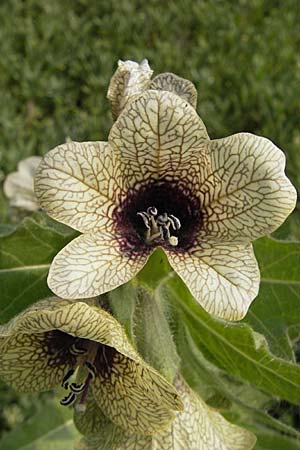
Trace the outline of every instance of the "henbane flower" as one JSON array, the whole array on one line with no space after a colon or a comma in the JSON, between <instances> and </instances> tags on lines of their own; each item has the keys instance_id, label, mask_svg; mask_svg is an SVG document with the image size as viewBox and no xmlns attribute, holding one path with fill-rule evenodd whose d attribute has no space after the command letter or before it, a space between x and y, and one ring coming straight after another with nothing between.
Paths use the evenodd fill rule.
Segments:
<instances>
[{"instance_id":1,"label":"henbane flower","mask_svg":"<svg viewBox=\"0 0 300 450\"><path fill-rule=\"evenodd\" d=\"M200 397L190 389L181 377L177 376L175 385L184 403L184 411L177 413L175 419L168 428L152 436L141 436L127 433L104 420L95 404L89 404L90 412L75 414L75 422L80 431L87 435L76 448L80 450L103 450L108 448L112 450L248 450L254 447L256 439L252 433L225 420L220 413L206 405Z\"/></svg>"},{"instance_id":2,"label":"henbane flower","mask_svg":"<svg viewBox=\"0 0 300 450\"><path fill-rule=\"evenodd\" d=\"M0 328L0 376L10 385L20 391L33 392L46 390L62 385L66 390L66 395L60 403L67 406L74 403L79 410L84 410L87 396L91 393L102 413L117 425L134 433L145 434L152 434L166 427L174 419L175 411L182 409L182 404L174 387L169 383L155 370L145 363L132 347L119 323L109 314L98 307L89 305L83 302L75 302L54 298L40 301Z\"/></svg>"},{"instance_id":3,"label":"henbane flower","mask_svg":"<svg viewBox=\"0 0 300 450\"><path fill-rule=\"evenodd\" d=\"M83 233L62 249L52 262L48 279L49 286L58 296L66 298L88 298L104 293L132 279L146 263L150 254L158 247L164 250L172 267L184 281L197 301L209 312L229 320L242 319L259 290L259 271L250 241L275 230L295 207L296 191L284 174L285 156L270 140L247 133L239 133L223 139L210 140L205 127L192 105L178 95L156 86L129 102L113 125L107 142L73 142L58 146L47 154L38 168L35 183L36 193L41 205L51 217L68 225Z\"/></svg>"}]
</instances>

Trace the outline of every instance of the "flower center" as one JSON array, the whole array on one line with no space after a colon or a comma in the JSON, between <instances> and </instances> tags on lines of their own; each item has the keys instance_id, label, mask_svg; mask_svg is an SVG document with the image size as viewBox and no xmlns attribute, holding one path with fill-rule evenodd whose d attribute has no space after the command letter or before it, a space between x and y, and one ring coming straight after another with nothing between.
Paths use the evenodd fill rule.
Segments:
<instances>
[{"instance_id":1,"label":"flower center","mask_svg":"<svg viewBox=\"0 0 300 450\"><path fill-rule=\"evenodd\" d=\"M166 242L173 246L177 246L178 242L178 237L170 235L170 228L177 232L181 228L181 224L179 219L175 216L171 214L168 215L166 212L157 216L158 212L156 207L152 206L153 207L148 207L146 212L138 212L137 215L140 216L143 221L146 228L145 239L146 244L151 244L154 242Z\"/></svg>"},{"instance_id":2,"label":"flower center","mask_svg":"<svg viewBox=\"0 0 300 450\"><path fill-rule=\"evenodd\" d=\"M149 248L158 246L165 247L169 247L169 250L180 252L186 251L193 246L195 237L202 224L202 215L200 201L188 187L178 183L174 183L164 180L153 180L128 190L125 197L121 201L119 207L115 209L113 218L119 238L119 242L122 250L129 253L138 253L147 252Z\"/></svg>"},{"instance_id":3,"label":"flower center","mask_svg":"<svg viewBox=\"0 0 300 450\"><path fill-rule=\"evenodd\" d=\"M54 366L63 364L70 366L62 381L62 387L68 390L68 394L60 401L60 405L67 406L76 403L76 408L81 412L86 409L86 399L90 385L95 380L96 376L100 376L104 379L109 380L114 361L114 357L117 352L114 348L105 345L88 339L73 337L56 329L51 332L47 333L46 339L47 345L52 356L51 363Z\"/></svg>"}]
</instances>

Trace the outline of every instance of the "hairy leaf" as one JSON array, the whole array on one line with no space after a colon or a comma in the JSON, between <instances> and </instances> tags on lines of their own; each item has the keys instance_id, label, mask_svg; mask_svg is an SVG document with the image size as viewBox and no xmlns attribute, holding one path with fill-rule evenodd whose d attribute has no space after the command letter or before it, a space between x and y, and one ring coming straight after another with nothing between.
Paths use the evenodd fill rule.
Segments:
<instances>
[{"instance_id":1,"label":"hairy leaf","mask_svg":"<svg viewBox=\"0 0 300 450\"><path fill-rule=\"evenodd\" d=\"M300 402L300 367L295 364L273 356L270 352L266 341L262 335L254 332L247 324L230 323L211 317L196 304L191 295L178 277L168 282L169 298L173 305L180 313L180 317L188 327L196 345L208 360L218 367L241 380L247 381L267 392L293 402Z\"/></svg>"}]
</instances>

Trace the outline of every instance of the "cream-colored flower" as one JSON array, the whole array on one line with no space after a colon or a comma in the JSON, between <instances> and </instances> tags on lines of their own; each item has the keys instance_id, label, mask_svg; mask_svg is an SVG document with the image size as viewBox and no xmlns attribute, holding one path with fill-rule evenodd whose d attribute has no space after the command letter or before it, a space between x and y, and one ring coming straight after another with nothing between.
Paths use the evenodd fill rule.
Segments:
<instances>
[{"instance_id":1,"label":"cream-colored flower","mask_svg":"<svg viewBox=\"0 0 300 450\"><path fill-rule=\"evenodd\" d=\"M285 158L283 152L267 139L247 133L239 133L223 139L210 140L203 122L189 103L174 93L161 90L147 90L126 107L113 125L107 142L73 142L56 147L45 156L37 171L35 182L36 193L41 205L51 217L68 225L83 233L59 252L52 262L48 279L49 286L59 296L65 298L88 298L107 292L130 280L142 269L151 253L158 247L163 248L171 265L187 285L195 298L209 312L229 320L242 319L259 290L259 271L250 241L275 230L295 207L296 191L284 174Z\"/></svg>"},{"instance_id":2,"label":"cream-colored flower","mask_svg":"<svg viewBox=\"0 0 300 450\"><path fill-rule=\"evenodd\" d=\"M18 163L18 171L9 174L6 178L3 186L5 195L9 200L10 206L21 208L25 210L34 211L39 209L39 205L34 192L34 177L35 171L42 158L37 156L33 156L23 160Z\"/></svg>"},{"instance_id":3,"label":"cream-colored flower","mask_svg":"<svg viewBox=\"0 0 300 450\"><path fill-rule=\"evenodd\" d=\"M175 419L168 428L161 432L152 436L125 435L119 428L113 426L107 422L103 422L97 411L95 404L90 407L89 414L79 414L75 421L80 431L84 431L87 435L76 449L81 450L104 450L108 448L112 450L250 450L255 445L256 439L252 433L229 422L223 418L221 414L206 405L186 384L182 378L178 377L175 383L176 388L180 394L184 404L184 411L177 414ZM92 428L92 417L95 418Z\"/></svg>"},{"instance_id":4,"label":"cream-colored flower","mask_svg":"<svg viewBox=\"0 0 300 450\"><path fill-rule=\"evenodd\" d=\"M103 414L115 424L130 432L142 434L152 434L167 427L174 418L176 410L182 410L182 403L174 387L169 383L155 370L145 363L130 344L122 327L111 315L98 307L89 305L83 302L73 302L56 298L48 298L35 304L0 328L0 376L15 389L25 392L34 392L46 390L61 385L68 391L61 404L67 406L74 403L79 410L84 410L87 394L92 395ZM76 374L76 380L72 379Z\"/></svg>"}]
</instances>

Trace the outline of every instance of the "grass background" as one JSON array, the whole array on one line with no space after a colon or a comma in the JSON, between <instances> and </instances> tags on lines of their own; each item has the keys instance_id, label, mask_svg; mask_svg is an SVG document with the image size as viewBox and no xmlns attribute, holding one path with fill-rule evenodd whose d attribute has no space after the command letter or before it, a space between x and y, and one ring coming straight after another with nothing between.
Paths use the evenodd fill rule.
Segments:
<instances>
[{"instance_id":1,"label":"grass background","mask_svg":"<svg viewBox=\"0 0 300 450\"><path fill-rule=\"evenodd\" d=\"M300 11L297 0L251 0L226 1L210 0L147 1L131 0L67 0L63 2L59 0L4 0L0 6L0 37L1 47L0 72L0 143L1 179L8 172L14 170L19 160L32 154L43 154L69 136L75 140L106 139L112 121L106 95L108 84L118 59L140 60L146 57L155 72L172 71L194 81L199 93L198 111L205 123L212 138L218 138L240 131L248 131L267 136L286 152L288 159L288 173L298 187L300 180L300 104Z\"/></svg>"},{"instance_id":2,"label":"grass background","mask_svg":"<svg viewBox=\"0 0 300 450\"><path fill-rule=\"evenodd\" d=\"M33 154L43 154L69 137L75 140L105 140L112 122L106 91L118 59L148 60L155 73L170 71L192 80L198 89L198 112L205 123L212 138L219 138L241 131L248 131L268 137L287 153L287 173L296 186L300 187L300 8L297 0L235 0L179 0L175 1L139 0L3 0L0 4L0 43L1 48L0 69L0 184L8 172L15 170L19 160ZM26 417L34 406L20 403L16 394L7 393L0 396L1 404L5 406L0 413L0 429L9 430ZM293 231L289 236L299 236L298 215L297 211L291 221ZM0 194L0 210L4 201Z\"/></svg>"}]
</instances>

